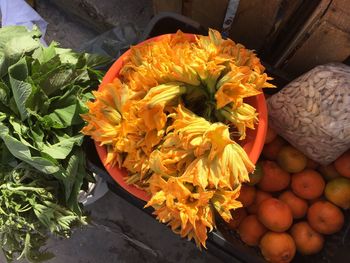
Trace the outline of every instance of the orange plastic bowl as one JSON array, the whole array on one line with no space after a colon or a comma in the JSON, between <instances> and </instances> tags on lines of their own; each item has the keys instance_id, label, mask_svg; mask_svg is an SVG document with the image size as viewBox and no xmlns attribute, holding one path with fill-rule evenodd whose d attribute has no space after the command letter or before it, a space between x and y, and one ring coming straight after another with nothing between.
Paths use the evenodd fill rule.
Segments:
<instances>
[{"instance_id":1,"label":"orange plastic bowl","mask_svg":"<svg viewBox=\"0 0 350 263\"><path fill-rule=\"evenodd\" d=\"M259 121L255 129L255 130L248 129L246 139L239 144L241 144L251 160L254 164L257 162L263 147L266 135L267 127L267 109L264 94L260 94L257 96L251 97L246 99L246 102L255 107L259 115ZM124 179L127 175L127 171L124 169L120 169L116 166L113 166L106 164L107 154L106 146L100 146L98 142L94 142L99 156L107 171L118 184L131 194L147 202L150 198L150 196L147 192L132 185L127 184ZM123 66L123 62L126 57L129 56L130 50L129 50L122 55L122 56L118 58L107 72L103 79L98 91L103 90L104 86L112 81L119 76L119 71ZM152 41L157 41L167 35L161 35L147 40L136 45L139 46ZM193 34L186 34L191 42L195 39Z\"/></svg>"}]
</instances>

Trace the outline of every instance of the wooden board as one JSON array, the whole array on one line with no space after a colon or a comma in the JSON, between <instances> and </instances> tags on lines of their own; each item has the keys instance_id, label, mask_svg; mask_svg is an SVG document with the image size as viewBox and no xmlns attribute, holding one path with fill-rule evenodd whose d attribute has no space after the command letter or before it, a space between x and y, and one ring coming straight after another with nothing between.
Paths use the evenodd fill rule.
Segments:
<instances>
[{"instance_id":1,"label":"wooden board","mask_svg":"<svg viewBox=\"0 0 350 263\"><path fill-rule=\"evenodd\" d=\"M182 12L182 0L153 0L153 5L154 13L156 14L162 12L173 12L181 14Z\"/></svg>"},{"instance_id":2,"label":"wooden board","mask_svg":"<svg viewBox=\"0 0 350 263\"><path fill-rule=\"evenodd\" d=\"M299 75L313 68L314 66L330 62L340 62L346 59L350 53L350 34L343 31L327 21L323 21L311 34L303 43L286 63L282 70L284 70L295 76Z\"/></svg>"},{"instance_id":3,"label":"wooden board","mask_svg":"<svg viewBox=\"0 0 350 263\"><path fill-rule=\"evenodd\" d=\"M232 28L230 32L229 37L236 41L245 45L249 48L258 50L267 40L267 37L282 24L285 19L289 17L297 5L302 0L240 0L236 15L232 24ZM162 11L170 11L182 14L198 22L205 27L221 30L225 16L229 0L153 0L155 14ZM276 24L276 19L278 14L280 14L277 27ZM283 12L278 13L283 6Z\"/></svg>"},{"instance_id":4,"label":"wooden board","mask_svg":"<svg viewBox=\"0 0 350 263\"><path fill-rule=\"evenodd\" d=\"M325 20L329 21L337 27L342 30L346 32L350 33L350 1L348 0L333 0L323 18Z\"/></svg>"},{"instance_id":5,"label":"wooden board","mask_svg":"<svg viewBox=\"0 0 350 263\"><path fill-rule=\"evenodd\" d=\"M184 1L187 2L187 13L190 17L198 22L205 27L213 28L221 31L223 22L225 17L228 1L229 0L189 0L191 1Z\"/></svg>"},{"instance_id":6,"label":"wooden board","mask_svg":"<svg viewBox=\"0 0 350 263\"><path fill-rule=\"evenodd\" d=\"M285 48L284 51L273 65L276 68L282 69L292 76L298 76L318 65L331 62L344 62L350 55L350 0L322 0L315 9L308 19Z\"/></svg>"},{"instance_id":7,"label":"wooden board","mask_svg":"<svg viewBox=\"0 0 350 263\"><path fill-rule=\"evenodd\" d=\"M274 27L277 14L283 0L240 0L239 4L232 26L229 36L231 38L235 41L243 44L249 48L254 49L259 49L264 43L267 37ZM183 14L197 21L205 27L221 30L226 12L228 0L183 0Z\"/></svg>"},{"instance_id":8,"label":"wooden board","mask_svg":"<svg viewBox=\"0 0 350 263\"><path fill-rule=\"evenodd\" d=\"M254 49L259 49L264 43L268 35L272 30L274 26L278 11L283 1L281 0L241 0L235 17L233 22L231 31L230 36L236 41L243 44L249 48Z\"/></svg>"}]
</instances>

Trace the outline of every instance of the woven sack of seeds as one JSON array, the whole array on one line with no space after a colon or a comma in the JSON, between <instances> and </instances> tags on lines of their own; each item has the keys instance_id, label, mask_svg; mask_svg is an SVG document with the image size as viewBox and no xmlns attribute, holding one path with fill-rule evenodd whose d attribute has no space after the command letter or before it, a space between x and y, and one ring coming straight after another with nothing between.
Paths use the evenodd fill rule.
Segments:
<instances>
[{"instance_id":1,"label":"woven sack of seeds","mask_svg":"<svg viewBox=\"0 0 350 263\"><path fill-rule=\"evenodd\" d=\"M293 81L276 94L269 98L268 102L269 116L269 124L280 134L293 145L304 153L310 158L318 162L323 165L327 165L333 161L350 147L350 67L339 63L332 63L318 66Z\"/></svg>"}]
</instances>

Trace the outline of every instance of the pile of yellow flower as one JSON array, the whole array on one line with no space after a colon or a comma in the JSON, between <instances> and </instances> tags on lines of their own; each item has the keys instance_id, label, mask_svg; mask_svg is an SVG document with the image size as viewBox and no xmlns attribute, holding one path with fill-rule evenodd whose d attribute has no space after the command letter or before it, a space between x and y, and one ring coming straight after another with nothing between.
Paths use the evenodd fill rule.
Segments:
<instances>
[{"instance_id":1,"label":"pile of yellow flower","mask_svg":"<svg viewBox=\"0 0 350 263\"><path fill-rule=\"evenodd\" d=\"M107 163L126 168L128 172L127 182L148 191L152 196L146 206L152 206L159 221L169 224L174 232L190 239L194 238L198 246L205 245L208 230L215 228L214 209L228 222L231 218L230 210L243 206L235 199L239 196L241 183L249 180L248 173L254 171L254 166L243 149L234 139L241 140L246 137L246 128L254 129L257 119L256 109L243 102L244 98L257 95L262 92L262 88L274 86L266 82L270 79L264 72L264 68L255 54L229 39L222 39L218 32L210 29L209 36L198 36L191 40L181 32L163 37L158 41L150 42L131 48L130 54L125 60L119 76L95 93L95 101L88 103L89 113L83 116L88 125L81 131L107 148Z\"/></svg>"}]
</instances>

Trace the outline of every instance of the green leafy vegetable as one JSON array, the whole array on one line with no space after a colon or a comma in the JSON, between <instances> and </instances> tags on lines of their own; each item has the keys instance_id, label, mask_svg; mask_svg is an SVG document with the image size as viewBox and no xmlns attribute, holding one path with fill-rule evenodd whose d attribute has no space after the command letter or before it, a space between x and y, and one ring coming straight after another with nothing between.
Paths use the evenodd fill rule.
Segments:
<instances>
[{"instance_id":1,"label":"green leafy vegetable","mask_svg":"<svg viewBox=\"0 0 350 263\"><path fill-rule=\"evenodd\" d=\"M40 247L44 244L48 233L64 236L69 236L72 226L86 223L81 206L78 202L78 195L89 176L85 170L84 154L81 148L83 137L80 131L84 124L79 115L88 112L85 103L92 98L90 91L99 84L104 72L94 69L111 63L109 59L95 55L76 53L69 49L59 48L56 42L47 47L40 45L40 33L35 27L31 32L23 27L5 27L0 29L0 222L0 242L3 251L9 261L17 257L33 262L38 262L52 257L50 253L40 251Z\"/></svg>"},{"instance_id":2,"label":"green leafy vegetable","mask_svg":"<svg viewBox=\"0 0 350 263\"><path fill-rule=\"evenodd\" d=\"M46 252L40 252L40 247L46 242L47 231L56 234L64 236L69 236L71 228L74 224L86 224L85 217L60 204L59 197L56 192L59 187L57 180L48 177L38 172L26 164L22 163L15 168L7 166L1 166L0 178L2 182L0 189L0 244L5 255L8 260L12 260L17 253L19 258L24 257L29 261L36 262L48 259L53 255Z\"/></svg>"}]
</instances>

